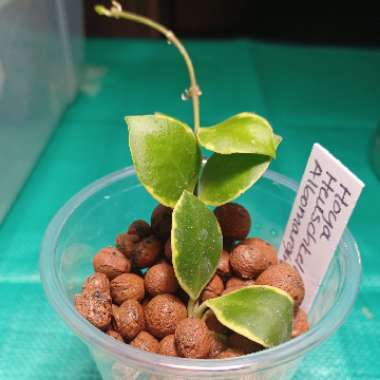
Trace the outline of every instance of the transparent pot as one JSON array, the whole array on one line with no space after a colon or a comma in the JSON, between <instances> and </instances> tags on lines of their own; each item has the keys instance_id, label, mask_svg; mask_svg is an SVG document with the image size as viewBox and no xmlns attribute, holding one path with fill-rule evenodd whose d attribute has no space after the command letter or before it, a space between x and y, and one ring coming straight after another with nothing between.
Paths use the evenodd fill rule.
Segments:
<instances>
[{"instance_id":1,"label":"transparent pot","mask_svg":"<svg viewBox=\"0 0 380 380\"><path fill-rule=\"evenodd\" d=\"M150 214L156 203L140 184L132 168L127 168L102 178L85 188L72 198L56 215L49 225L41 248L40 268L43 285L49 301L58 314L87 345L91 352L103 379L149 379L153 380L214 378L219 379L277 379L291 379L304 355L330 336L341 324L351 310L359 289L361 266L358 248L350 232L346 230L310 314L311 328L309 332L280 346L238 358L219 360L196 360L162 356L141 351L117 341L95 328L79 315L73 306L73 296L79 292L83 279L92 273L92 258L99 249L113 243L116 235L121 232L135 219L150 219ZM253 227L250 234L262 237L278 247L288 218L297 187L295 183L277 173L269 171L256 185L237 200L250 211L253 221Z\"/></svg>"}]
</instances>

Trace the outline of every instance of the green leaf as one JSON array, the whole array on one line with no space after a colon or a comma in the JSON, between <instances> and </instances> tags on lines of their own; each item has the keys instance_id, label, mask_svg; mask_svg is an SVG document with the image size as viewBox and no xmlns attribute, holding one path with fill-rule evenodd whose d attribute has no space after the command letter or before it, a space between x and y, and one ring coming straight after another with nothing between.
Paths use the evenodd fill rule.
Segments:
<instances>
[{"instance_id":1,"label":"green leaf","mask_svg":"<svg viewBox=\"0 0 380 380\"><path fill-rule=\"evenodd\" d=\"M239 196L256 182L264 173L268 167L271 161L270 157L262 155L246 154L239 154L223 155L215 153L208 159L201 176L199 186L199 197L205 204L217 206L231 201Z\"/></svg>"},{"instance_id":2,"label":"green leaf","mask_svg":"<svg viewBox=\"0 0 380 380\"><path fill-rule=\"evenodd\" d=\"M221 297L211 299L205 302L205 303L215 314L219 322L241 335L266 347L273 347L290 339L292 329L293 313L293 299L285 292L277 288L269 286L254 286L243 288Z\"/></svg>"},{"instance_id":3,"label":"green leaf","mask_svg":"<svg viewBox=\"0 0 380 380\"><path fill-rule=\"evenodd\" d=\"M161 114L136 116L125 117L129 130L129 142L132 158L138 177L150 194L158 201L168 207L174 207L184 190L193 191L196 184L201 163L200 149L192 130L185 124L178 120Z\"/></svg>"},{"instance_id":4,"label":"green leaf","mask_svg":"<svg viewBox=\"0 0 380 380\"><path fill-rule=\"evenodd\" d=\"M245 153L249 153L266 155L274 158L276 153L276 146L273 131L267 120L255 114L245 112L236 115L220 123L210 127L200 129L198 136L200 144L211 151L222 154Z\"/></svg>"},{"instance_id":5,"label":"green leaf","mask_svg":"<svg viewBox=\"0 0 380 380\"><path fill-rule=\"evenodd\" d=\"M196 197L185 190L176 205L173 212L171 238L173 264L177 280L181 286L193 300L197 299L203 289L211 279L215 272L222 249L222 234L216 218L213 212L203 203Z\"/></svg>"}]
</instances>

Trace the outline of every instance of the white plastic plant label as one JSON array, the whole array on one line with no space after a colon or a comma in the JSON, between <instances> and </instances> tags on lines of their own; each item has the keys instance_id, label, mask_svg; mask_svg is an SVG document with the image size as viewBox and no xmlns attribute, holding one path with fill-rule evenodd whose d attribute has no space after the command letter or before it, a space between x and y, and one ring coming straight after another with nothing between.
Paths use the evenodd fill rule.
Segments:
<instances>
[{"instance_id":1,"label":"white plastic plant label","mask_svg":"<svg viewBox=\"0 0 380 380\"><path fill-rule=\"evenodd\" d=\"M319 144L314 144L303 176L297 194L278 253L279 259L288 262L296 268L303 278L305 285L305 297L302 307L305 311L309 311L325 274L364 185L365 184L346 168L346 167Z\"/></svg>"}]
</instances>

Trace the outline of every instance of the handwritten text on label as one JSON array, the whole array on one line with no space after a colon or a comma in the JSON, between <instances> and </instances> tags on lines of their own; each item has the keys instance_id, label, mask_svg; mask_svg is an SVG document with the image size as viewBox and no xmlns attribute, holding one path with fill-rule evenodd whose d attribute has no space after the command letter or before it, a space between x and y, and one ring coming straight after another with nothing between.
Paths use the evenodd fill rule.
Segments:
<instances>
[{"instance_id":1,"label":"handwritten text on label","mask_svg":"<svg viewBox=\"0 0 380 380\"><path fill-rule=\"evenodd\" d=\"M305 170L279 250L279 258L290 263L299 271L303 278L306 290L305 299L302 305L305 310L309 310L315 297L355 205L364 185L360 180L326 150L318 144L314 144Z\"/></svg>"}]
</instances>

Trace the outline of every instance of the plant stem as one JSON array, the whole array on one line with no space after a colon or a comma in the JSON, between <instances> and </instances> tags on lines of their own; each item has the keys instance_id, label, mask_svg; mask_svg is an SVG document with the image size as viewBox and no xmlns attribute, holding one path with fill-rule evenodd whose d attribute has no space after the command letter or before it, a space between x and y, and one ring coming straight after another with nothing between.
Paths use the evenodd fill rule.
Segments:
<instances>
[{"instance_id":1,"label":"plant stem","mask_svg":"<svg viewBox=\"0 0 380 380\"><path fill-rule=\"evenodd\" d=\"M193 317L194 312L195 304L196 301L190 298L188 302L187 309L188 315L189 317Z\"/></svg>"},{"instance_id":2,"label":"plant stem","mask_svg":"<svg viewBox=\"0 0 380 380\"><path fill-rule=\"evenodd\" d=\"M203 315L206 311L208 306L207 306L205 302L204 301L201 305L195 308L194 308L193 312L193 316L196 318L202 318Z\"/></svg>"},{"instance_id":3,"label":"plant stem","mask_svg":"<svg viewBox=\"0 0 380 380\"><path fill-rule=\"evenodd\" d=\"M209 309L206 311L205 311L201 318L203 321L207 321L206 320L210 315L212 315L212 311Z\"/></svg>"},{"instance_id":4,"label":"plant stem","mask_svg":"<svg viewBox=\"0 0 380 380\"><path fill-rule=\"evenodd\" d=\"M102 5L96 5L95 10L99 15L103 15L108 17L121 18L136 22L147 26L159 32L165 36L167 40L175 46L183 57L187 66L190 79L190 86L186 93L187 96L192 98L193 105L194 125L194 129L196 136L200 127L199 98L201 92L197 83L194 68L188 52L173 32L162 25L146 17L130 12L124 11L119 3L115 1L112 1L112 6L109 10Z\"/></svg>"}]
</instances>

